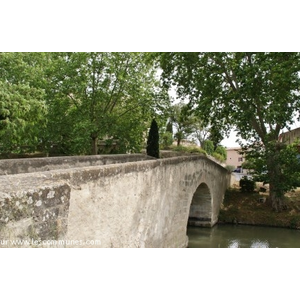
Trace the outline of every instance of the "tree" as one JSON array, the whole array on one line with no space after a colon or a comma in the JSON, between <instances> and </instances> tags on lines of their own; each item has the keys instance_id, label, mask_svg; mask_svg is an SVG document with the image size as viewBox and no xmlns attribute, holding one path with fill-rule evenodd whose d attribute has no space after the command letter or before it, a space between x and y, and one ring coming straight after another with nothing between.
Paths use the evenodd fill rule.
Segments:
<instances>
[{"instance_id":1,"label":"tree","mask_svg":"<svg viewBox=\"0 0 300 300\"><path fill-rule=\"evenodd\" d=\"M274 184L281 189L283 193L300 186L300 156L298 150L299 142L294 143L289 145L281 143L274 143L268 147L267 152L265 149L261 149L257 147L252 149L246 149L246 161L243 165L243 167L252 170L251 172L255 180L261 182L268 183L272 175L270 176L268 167L267 163L270 156L274 157L273 158L274 165L274 171L278 172L279 176L275 178ZM276 169L280 166L280 172ZM280 149L276 148L280 147Z\"/></svg>"},{"instance_id":2,"label":"tree","mask_svg":"<svg viewBox=\"0 0 300 300\"><path fill-rule=\"evenodd\" d=\"M179 146L182 140L186 138L192 133L193 129L193 125L195 121L194 117L189 113L189 109L188 106L182 103L178 103L180 104L175 104L172 108L171 112L171 116L170 118L176 129L174 136L177 140L177 146Z\"/></svg>"},{"instance_id":3,"label":"tree","mask_svg":"<svg viewBox=\"0 0 300 300\"><path fill-rule=\"evenodd\" d=\"M278 177L283 181L289 181L282 171L281 160L276 158L283 156L282 148L278 142L278 137L281 130L292 124L294 115L298 113L300 106L300 95L299 91L300 83L299 77L300 65L299 53L162 53L160 57L160 64L163 71L162 76L166 85L176 84L178 93L183 97L188 97L190 104L202 115L204 120L218 127L223 123L227 130L232 126L236 126L240 137L248 141L248 145L259 144L262 149L262 157L265 162L270 183L270 196L273 208L280 211L283 204L283 195L285 191L281 185L277 185Z\"/></svg>"},{"instance_id":4,"label":"tree","mask_svg":"<svg viewBox=\"0 0 300 300\"><path fill-rule=\"evenodd\" d=\"M29 146L33 150L38 147L52 153L55 147L57 154L71 155L76 154L98 154L98 140L104 139L108 141L115 138L119 141L119 150L123 153L141 151L148 121L155 114L159 118L165 118L165 112L169 106L169 97L167 91L162 87L157 75L157 71L147 53L113 53L109 52L99 53L80 53L0 53L0 144L3 152L19 152L23 145Z\"/></svg>"},{"instance_id":5,"label":"tree","mask_svg":"<svg viewBox=\"0 0 300 300\"><path fill-rule=\"evenodd\" d=\"M159 135L157 123L155 119L153 119L151 125L149 132L147 143L147 149L146 147L147 153L147 155L157 158L159 158Z\"/></svg>"},{"instance_id":6,"label":"tree","mask_svg":"<svg viewBox=\"0 0 300 300\"><path fill-rule=\"evenodd\" d=\"M193 131L192 136L196 138L196 139L199 143L202 148L203 148L205 140L207 140L209 135L209 130L207 126L203 126L202 122L200 120L193 125Z\"/></svg>"},{"instance_id":7,"label":"tree","mask_svg":"<svg viewBox=\"0 0 300 300\"><path fill-rule=\"evenodd\" d=\"M219 128L215 126L211 126L209 129L209 134L208 139L212 141L214 146L214 147L215 152L223 139L222 128L219 127Z\"/></svg>"},{"instance_id":8,"label":"tree","mask_svg":"<svg viewBox=\"0 0 300 300\"><path fill-rule=\"evenodd\" d=\"M171 121L169 120L166 126L166 132L172 133L170 134L173 135L173 126Z\"/></svg>"},{"instance_id":9,"label":"tree","mask_svg":"<svg viewBox=\"0 0 300 300\"><path fill-rule=\"evenodd\" d=\"M168 106L169 99L166 92L161 88L160 83L156 76L155 69L144 53L112 53L108 52L98 53L58 53L54 59L55 63L52 72L52 88L55 92L54 101L50 101L50 112L56 122L50 124L54 127L59 127L62 132L56 133L51 129L53 139L61 143L68 143L68 148L71 149L71 154L78 153L85 153L98 154L97 144L100 139L115 138L121 143L120 148L123 152L138 151L142 144L143 138L143 133L146 129L148 119L154 114L158 114ZM61 113L59 107L63 107Z\"/></svg>"},{"instance_id":10,"label":"tree","mask_svg":"<svg viewBox=\"0 0 300 300\"><path fill-rule=\"evenodd\" d=\"M29 53L1 53L0 56L0 145L2 153L18 153L23 152L25 146L27 151L35 151L40 143L41 133L44 128L45 130L47 109L44 90L35 84L40 74L38 69L35 65L28 62Z\"/></svg>"}]
</instances>

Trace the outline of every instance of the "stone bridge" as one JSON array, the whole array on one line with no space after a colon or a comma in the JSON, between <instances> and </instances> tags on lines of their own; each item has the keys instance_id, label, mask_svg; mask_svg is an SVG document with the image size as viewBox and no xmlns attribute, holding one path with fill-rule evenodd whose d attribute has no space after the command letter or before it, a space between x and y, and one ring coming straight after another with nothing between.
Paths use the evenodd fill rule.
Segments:
<instances>
[{"instance_id":1,"label":"stone bridge","mask_svg":"<svg viewBox=\"0 0 300 300\"><path fill-rule=\"evenodd\" d=\"M43 158L0 160L0 247L160 247L186 247L188 242L187 231L187 223L198 226L212 226L217 222L220 206L229 183L230 174L221 165L205 156L197 155L183 156L154 159L142 154L88 156Z\"/></svg>"}]
</instances>

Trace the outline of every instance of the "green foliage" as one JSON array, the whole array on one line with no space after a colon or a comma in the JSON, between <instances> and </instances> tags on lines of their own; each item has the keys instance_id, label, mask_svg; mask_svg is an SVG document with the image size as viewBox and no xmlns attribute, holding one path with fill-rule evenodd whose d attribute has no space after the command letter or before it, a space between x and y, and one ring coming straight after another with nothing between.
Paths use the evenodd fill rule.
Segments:
<instances>
[{"instance_id":1,"label":"green foliage","mask_svg":"<svg viewBox=\"0 0 300 300\"><path fill-rule=\"evenodd\" d=\"M246 157L247 161L249 160L253 176L256 181L270 182L274 192L277 197L282 197L288 191L300 186L300 157L298 152L297 143L289 145L275 142L277 143L268 143L268 147L249 150Z\"/></svg>"},{"instance_id":2,"label":"green foliage","mask_svg":"<svg viewBox=\"0 0 300 300\"><path fill-rule=\"evenodd\" d=\"M118 139L120 144L117 151L122 153L139 152L143 146L148 121L154 115L165 124L169 114L169 96L166 89L161 86L160 82L157 78L155 66L147 53L128 53L116 52L92 53L0 53L0 141L1 151L10 152L20 152L25 146L33 151L38 148L46 151L53 155L97 154L98 140Z\"/></svg>"},{"instance_id":3,"label":"green foliage","mask_svg":"<svg viewBox=\"0 0 300 300\"><path fill-rule=\"evenodd\" d=\"M159 158L159 135L157 123L153 118L151 125L149 133L147 142L147 146L146 151L147 149L147 155L157 158Z\"/></svg>"},{"instance_id":4,"label":"green foliage","mask_svg":"<svg viewBox=\"0 0 300 300\"><path fill-rule=\"evenodd\" d=\"M220 145L218 145L215 150L215 153L219 154L223 159L225 162L227 158L227 152L226 148Z\"/></svg>"},{"instance_id":5,"label":"green foliage","mask_svg":"<svg viewBox=\"0 0 300 300\"><path fill-rule=\"evenodd\" d=\"M252 170L254 170L256 166L255 164L255 160L251 159L249 156L246 161L243 162L241 166L242 166L243 169Z\"/></svg>"},{"instance_id":6,"label":"green foliage","mask_svg":"<svg viewBox=\"0 0 300 300\"><path fill-rule=\"evenodd\" d=\"M213 152L212 155L213 157L222 163L225 162L224 156L216 152Z\"/></svg>"},{"instance_id":7,"label":"green foliage","mask_svg":"<svg viewBox=\"0 0 300 300\"><path fill-rule=\"evenodd\" d=\"M167 131L166 132L165 131L161 137L161 144L163 148L167 148L172 145L173 141L173 136L171 132Z\"/></svg>"},{"instance_id":8,"label":"green foliage","mask_svg":"<svg viewBox=\"0 0 300 300\"><path fill-rule=\"evenodd\" d=\"M177 146L173 146L170 148L174 151L181 152L187 152L187 147L182 145L175 145Z\"/></svg>"},{"instance_id":9,"label":"green foliage","mask_svg":"<svg viewBox=\"0 0 300 300\"><path fill-rule=\"evenodd\" d=\"M173 126L171 121L169 120L166 127L166 132L172 133L170 134L173 135Z\"/></svg>"},{"instance_id":10,"label":"green foliage","mask_svg":"<svg viewBox=\"0 0 300 300\"><path fill-rule=\"evenodd\" d=\"M234 171L235 170L235 166L231 165L226 165L225 167L230 173Z\"/></svg>"},{"instance_id":11,"label":"green foliage","mask_svg":"<svg viewBox=\"0 0 300 300\"><path fill-rule=\"evenodd\" d=\"M290 222L290 227L292 228L299 229L300 227L300 216L299 215L291 217Z\"/></svg>"},{"instance_id":12,"label":"green foliage","mask_svg":"<svg viewBox=\"0 0 300 300\"><path fill-rule=\"evenodd\" d=\"M47 109L45 101L45 92L40 88L36 87L33 83L36 77L36 68L26 63L25 58L26 54L10 53L1 53L0 56L0 141L0 153L21 153L25 150L31 152L36 150L40 142L42 129L45 129Z\"/></svg>"},{"instance_id":13,"label":"green foliage","mask_svg":"<svg viewBox=\"0 0 300 300\"><path fill-rule=\"evenodd\" d=\"M207 154L206 151L201 148L200 148L196 146L191 146L187 147L187 148L190 153L194 153L205 154L205 155Z\"/></svg>"},{"instance_id":14,"label":"green foliage","mask_svg":"<svg viewBox=\"0 0 300 300\"><path fill-rule=\"evenodd\" d=\"M199 147L195 146L186 146L181 145L177 146L173 146L170 148L174 151L189 153L202 154L206 155L207 154L206 151Z\"/></svg>"},{"instance_id":15,"label":"green foliage","mask_svg":"<svg viewBox=\"0 0 300 300\"><path fill-rule=\"evenodd\" d=\"M182 140L188 137L193 131L193 126L195 122L195 119L191 114L188 106L182 103L181 103L174 105L171 110L171 116L170 118L176 129L176 132L174 136L177 140L177 145L179 146Z\"/></svg>"},{"instance_id":16,"label":"green foliage","mask_svg":"<svg viewBox=\"0 0 300 300\"><path fill-rule=\"evenodd\" d=\"M225 156L221 153L217 151L217 147L223 147L219 145L222 140L223 140L223 136L222 131L223 126L221 127L213 124L210 128L209 131L209 135L208 139L213 142L215 152L216 152L224 156L226 161L226 158L227 152Z\"/></svg>"},{"instance_id":17,"label":"green foliage","mask_svg":"<svg viewBox=\"0 0 300 300\"><path fill-rule=\"evenodd\" d=\"M214 151L214 147L213 142L209 140L205 140L203 143L203 147L202 145L203 150L205 150L206 151L208 155L212 155Z\"/></svg>"},{"instance_id":18,"label":"green foliage","mask_svg":"<svg viewBox=\"0 0 300 300\"><path fill-rule=\"evenodd\" d=\"M137 125L137 131L143 125L142 131L146 129L145 125L141 120L149 117L154 108L153 103L154 89L155 85L153 72L150 66L145 63L142 54L132 53L73 53L71 54L64 54L59 57L57 63L57 68L63 69L63 73L57 75L64 77L63 81L58 77L61 92L63 97L68 100L71 121L75 127L80 123L85 136L88 136L91 142L84 145L92 145L90 152L82 145L83 152L97 154L97 141L106 137L121 137L122 148L126 151L132 150L137 147L135 137L132 136L132 132L128 132L133 125ZM142 144L142 135L138 133L139 144Z\"/></svg>"},{"instance_id":19,"label":"green foliage","mask_svg":"<svg viewBox=\"0 0 300 300\"><path fill-rule=\"evenodd\" d=\"M224 162L225 162L227 157L227 153L226 148L220 145L218 146L217 146L215 150L212 154L212 156L218 160L223 163ZM211 141L210 147L211 147L213 143Z\"/></svg>"},{"instance_id":20,"label":"green foliage","mask_svg":"<svg viewBox=\"0 0 300 300\"><path fill-rule=\"evenodd\" d=\"M276 164L279 151L272 151L272 144L277 142L280 131L291 124L296 113L299 117L300 105L300 53L285 53L263 52L256 53L246 52L223 52L213 53L205 52L199 53L191 52L187 53L174 52L159 54L160 65L163 70L162 77L166 86L177 86L179 97L188 98L190 107L194 107L205 124L213 124L215 128L222 128L226 132L232 125L238 129L238 136L248 141L248 146L254 147L258 145L265 150L261 159L266 162L266 169L272 189L270 188L271 200L276 210L281 208L280 199L290 184L282 182L295 181L288 175L283 177L284 170ZM278 184L279 177L282 184Z\"/></svg>"},{"instance_id":21,"label":"green foliage","mask_svg":"<svg viewBox=\"0 0 300 300\"><path fill-rule=\"evenodd\" d=\"M243 192L253 192L255 188L255 181L250 179L246 176L244 176L244 177L240 179L239 185L240 185L242 193Z\"/></svg>"},{"instance_id":22,"label":"green foliage","mask_svg":"<svg viewBox=\"0 0 300 300\"><path fill-rule=\"evenodd\" d=\"M203 144L203 143L207 138L209 134L209 130L208 126L204 126L206 125L197 117L194 117L194 121L192 125L192 132L191 136L196 139L199 143L202 148Z\"/></svg>"}]
</instances>

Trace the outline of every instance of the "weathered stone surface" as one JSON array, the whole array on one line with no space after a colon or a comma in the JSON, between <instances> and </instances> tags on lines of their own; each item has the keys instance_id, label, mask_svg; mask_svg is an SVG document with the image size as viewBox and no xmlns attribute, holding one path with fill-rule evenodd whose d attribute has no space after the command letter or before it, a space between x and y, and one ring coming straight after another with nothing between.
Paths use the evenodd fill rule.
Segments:
<instances>
[{"instance_id":1,"label":"weathered stone surface","mask_svg":"<svg viewBox=\"0 0 300 300\"><path fill-rule=\"evenodd\" d=\"M0 239L33 237L37 240L48 240L65 241L62 247L187 247L186 231L190 210L193 217L204 220L206 225L212 226L217 220L221 202L229 182L229 176L225 168L205 157L195 156L172 157L164 159L129 162L110 164L81 167L70 167L64 170L60 169L42 172L1 176L0 189Z\"/></svg>"},{"instance_id":2,"label":"weathered stone surface","mask_svg":"<svg viewBox=\"0 0 300 300\"><path fill-rule=\"evenodd\" d=\"M70 187L67 183L52 182L52 184L47 186L38 186L28 185L27 189L21 189L16 186L6 186L6 193L0 194L0 239L5 240L23 240L35 238L44 239L56 239L64 237L67 227L66 221L62 227L62 220L67 220L70 201Z\"/></svg>"},{"instance_id":3,"label":"weathered stone surface","mask_svg":"<svg viewBox=\"0 0 300 300\"><path fill-rule=\"evenodd\" d=\"M0 175L5 175L27 173L41 172L60 169L67 169L81 167L86 167L90 166L111 164L127 162L134 161L147 160L152 159L148 156L143 154L121 154L117 155L103 155L81 156L70 156L54 157L40 158L12 159L0 160Z\"/></svg>"}]
</instances>

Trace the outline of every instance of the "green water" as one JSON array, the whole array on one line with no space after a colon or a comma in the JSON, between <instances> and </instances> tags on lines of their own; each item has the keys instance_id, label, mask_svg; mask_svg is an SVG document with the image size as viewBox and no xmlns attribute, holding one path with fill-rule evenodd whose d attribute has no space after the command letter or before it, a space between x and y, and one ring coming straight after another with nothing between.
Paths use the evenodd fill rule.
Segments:
<instances>
[{"instance_id":1,"label":"green water","mask_svg":"<svg viewBox=\"0 0 300 300\"><path fill-rule=\"evenodd\" d=\"M189 238L189 242L188 247L191 248L300 248L300 230L296 230L281 228L264 227L243 225L223 225L219 224L211 228L188 227L187 234Z\"/></svg>"}]
</instances>

